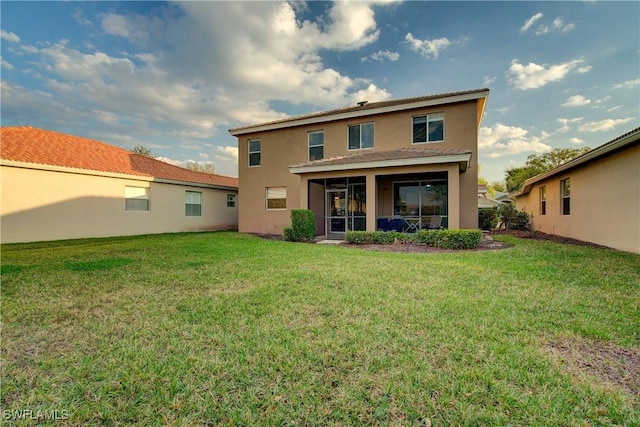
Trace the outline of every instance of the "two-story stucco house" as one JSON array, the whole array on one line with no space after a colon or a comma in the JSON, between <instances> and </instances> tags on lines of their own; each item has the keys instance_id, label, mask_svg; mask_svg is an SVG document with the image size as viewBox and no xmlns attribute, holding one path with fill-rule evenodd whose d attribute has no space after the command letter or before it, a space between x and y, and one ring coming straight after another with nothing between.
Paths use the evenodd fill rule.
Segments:
<instances>
[{"instance_id":1,"label":"two-story stucco house","mask_svg":"<svg viewBox=\"0 0 640 427\"><path fill-rule=\"evenodd\" d=\"M239 156L239 231L253 233L279 233L290 224L290 209L307 208L315 213L318 235L340 239L347 230L376 230L382 220L402 218L405 229L416 229L427 226L435 216L447 228L477 228L477 165L478 133L489 92L488 88L468 91L372 103L360 102L357 106L231 129L230 133L238 138Z\"/></svg>"}]
</instances>

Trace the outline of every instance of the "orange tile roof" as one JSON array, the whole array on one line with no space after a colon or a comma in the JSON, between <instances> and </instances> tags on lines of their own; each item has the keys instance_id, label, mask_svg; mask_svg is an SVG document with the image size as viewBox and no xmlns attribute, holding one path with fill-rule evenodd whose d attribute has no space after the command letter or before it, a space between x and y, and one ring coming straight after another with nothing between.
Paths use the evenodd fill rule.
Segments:
<instances>
[{"instance_id":1,"label":"orange tile roof","mask_svg":"<svg viewBox=\"0 0 640 427\"><path fill-rule=\"evenodd\" d=\"M0 158L5 160L89 170L101 172L124 174L176 181L234 188L238 188L238 179L226 176L197 172L134 153L128 150L90 139L31 127L0 127Z\"/></svg>"}]
</instances>

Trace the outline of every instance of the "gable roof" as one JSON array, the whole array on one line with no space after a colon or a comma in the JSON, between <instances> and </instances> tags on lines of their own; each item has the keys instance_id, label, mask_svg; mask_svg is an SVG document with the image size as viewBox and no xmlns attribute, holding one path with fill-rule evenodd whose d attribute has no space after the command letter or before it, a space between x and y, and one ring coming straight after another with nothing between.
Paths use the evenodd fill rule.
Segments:
<instances>
[{"instance_id":1,"label":"gable roof","mask_svg":"<svg viewBox=\"0 0 640 427\"><path fill-rule=\"evenodd\" d=\"M128 150L90 139L26 126L0 128L0 157L2 164L25 165L39 165L44 169L66 170L78 173L91 171L98 175L125 175L169 183L185 183L206 186L238 189L238 179L220 175L197 172L134 153Z\"/></svg>"},{"instance_id":2,"label":"gable roof","mask_svg":"<svg viewBox=\"0 0 640 427\"><path fill-rule=\"evenodd\" d=\"M637 128L618 137L553 169L528 179L524 181L521 191L514 195L517 197L529 193L533 185L538 182L576 167L590 163L618 151L631 147L640 143L640 127Z\"/></svg>"},{"instance_id":3,"label":"gable roof","mask_svg":"<svg viewBox=\"0 0 640 427\"><path fill-rule=\"evenodd\" d=\"M460 171L466 171L468 164L471 159L472 152L467 150L461 150L434 148L412 147L401 148L401 149L386 151L366 151L290 165L289 171L296 174L303 173L322 172L338 170L347 170L399 166L433 164L450 163L459 163Z\"/></svg>"},{"instance_id":4,"label":"gable roof","mask_svg":"<svg viewBox=\"0 0 640 427\"><path fill-rule=\"evenodd\" d=\"M477 117L478 128L484 112L484 107L490 90L485 88L474 90L456 92L377 102L362 102L357 105L339 109L303 115L265 123L229 129L230 134L234 136L264 131L339 120L412 109L470 101L480 101Z\"/></svg>"}]
</instances>

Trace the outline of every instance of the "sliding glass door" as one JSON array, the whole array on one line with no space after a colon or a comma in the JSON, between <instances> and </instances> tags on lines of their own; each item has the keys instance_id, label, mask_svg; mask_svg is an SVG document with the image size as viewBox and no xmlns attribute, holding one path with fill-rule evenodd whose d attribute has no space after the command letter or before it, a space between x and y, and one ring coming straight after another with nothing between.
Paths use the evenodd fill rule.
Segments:
<instances>
[{"instance_id":1,"label":"sliding glass door","mask_svg":"<svg viewBox=\"0 0 640 427\"><path fill-rule=\"evenodd\" d=\"M366 185L363 178L347 178L349 179L327 180L325 188L326 198L326 205L325 215L327 236L335 238L343 238L346 231L351 230L366 230Z\"/></svg>"}]
</instances>

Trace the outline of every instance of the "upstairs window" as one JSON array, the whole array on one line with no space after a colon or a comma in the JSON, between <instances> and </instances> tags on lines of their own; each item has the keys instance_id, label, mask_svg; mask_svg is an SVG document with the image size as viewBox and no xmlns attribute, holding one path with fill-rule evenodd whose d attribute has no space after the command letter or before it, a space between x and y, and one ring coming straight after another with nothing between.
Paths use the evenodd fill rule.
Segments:
<instances>
[{"instance_id":1,"label":"upstairs window","mask_svg":"<svg viewBox=\"0 0 640 427\"><path fill-rule=\"evenodd\" d=\"M125 186L125 211L149 211L149 189L144 187Z\"/></svg>"},{"instance_id":2,"label":"upstairs window","mask_svg":"<svg viewBox=\"0 0 640 427\"><path fill-rule=\"evenodd\" d=\"M424 143L440 142L444 141L444 113L433 114L413 117L413 144Z\"/></svg>"},{"instance_id":3,"label":"upstairs window","mask_svg":"<svg viewBox=\"0 0 640 427\"><path fill-rule=\"evenodd\" d=\"M540 186L540 214L542 215L546 215L546 186L542 186L541 188Z\"/></svg>"},{"instance_id":4,"label":"upstairs window","mask_svg":"<svg viewBox=\"0 0 640 427\"><path fill-rule=\"evenodd\" d=\"M202 192L186 191L185 194L185 216L201 216Z\"/></svg>"},{"instance_id":5,"label":"upstairs window","mask_svg":"<svg viewBox=\"0 0 640 427\"><path fill-rule=\"evenodd\" d=\"M248 162L250 167L256 166L260 166L261 162L261 141L258 139L248 140L248 155L249 157Z\"/></svg>"},{"instance_id":6,"label":"upstairs window","mask_svg":"<svg viewBox=\"0 0 640 427\"><path fill-rule=\"evenodd\" d=\"M266 207L268 210L277 209L286 209L286 198L287 194L286 187L267 187L266 190Z\"/></svg>"},{"instance_id":7,"label":"upstairs window","mask_svg":"<svg viewBox=\"0 0 640 427\"><path fill-rule=\"evenodd\" d=\"M560 181L561 185L561 215L570 215L570 177Z\"/></svg>"},{"instance_id":8,"label":"upstairs window","mask_svg":"<svg viewBox=\"0 0 640 427\"><path fill-rule=\"evenodd\" d=\"M364 124L352 125L348 125L348 146L349 150L372 148L374 147L374 132L373 123L362 123Z\"/></svg>"},{"instance_id":9,"label":"upstairs window","mask_svg":"<svg viewBox=\"0 0 640 427\"><path fill-rule=\"evenodd\" d=\"M308 141L309 157L309 161L318 160L323 159L324 153L324 133L325 132L321 131L308 132Z\"/></svg>"}]
</instances>

